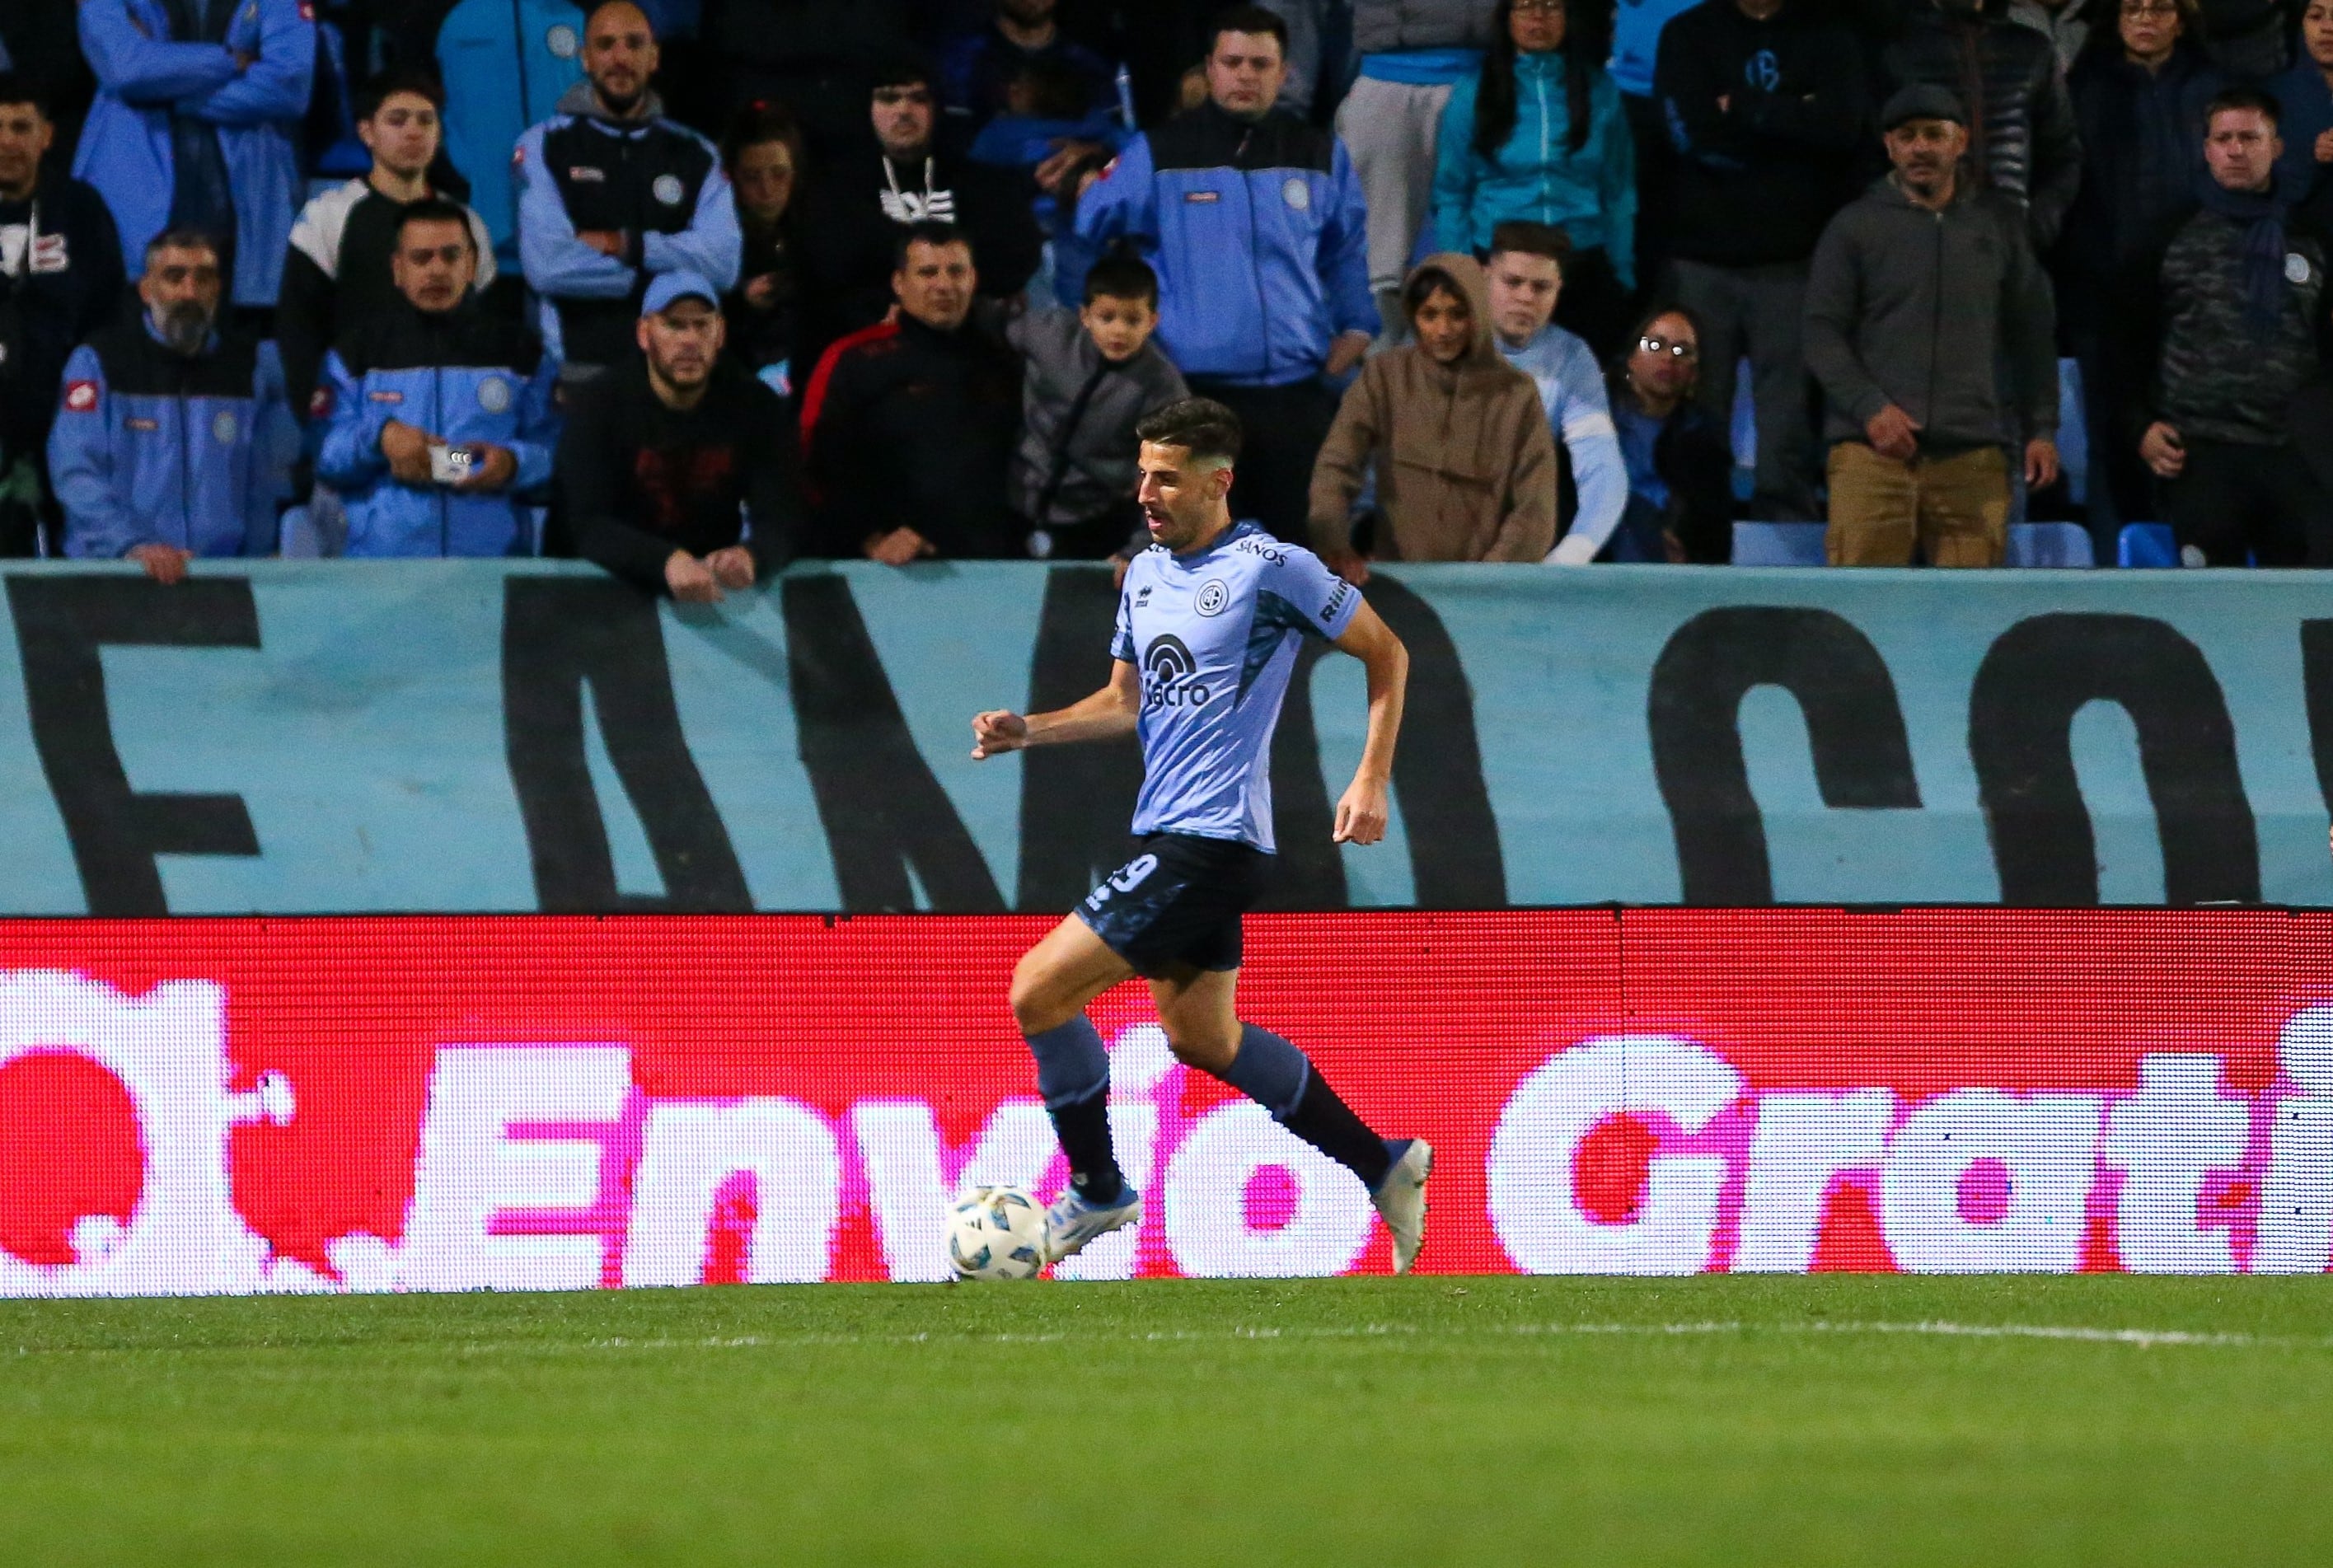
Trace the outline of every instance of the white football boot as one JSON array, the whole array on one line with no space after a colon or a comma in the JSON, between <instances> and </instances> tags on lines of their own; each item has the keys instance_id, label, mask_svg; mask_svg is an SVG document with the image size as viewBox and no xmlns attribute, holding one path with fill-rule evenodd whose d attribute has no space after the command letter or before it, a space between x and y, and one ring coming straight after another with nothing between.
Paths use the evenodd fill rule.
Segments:
<instances>
[{"instance_id":1,"label":"white football boot","mask_svg":"<svg viewBox=\"0 0 2333 1568\"><path fill-rule=\"evenodd\" d=\"M1433 1151L1425 1139L1387 1140L1388 1152L1396 1157L1385 1179L1371 1197L1374 1205L1385 1220L1392 1238L1394 1271L1398 1275L1409 1272L1422 1244L1426 1214L1425 1185L1432 1167Z\"/></svg>"},{"instance_id":2,"label":"white football boot","mask_svg":"<svg viewBox=\"0 0 2333 1568\"><path fill-rule=\"evenodd\" d=\"M1118 1200L1107 1205L1090 1203L1072 1187L1065 1190L1046 1212L1045 1260L1049 1266L1071 1257L1099 1238L1139 1221L1141 1214L1141 1196L1129 1185L1126 1185Z\"/></svg>"}]
</instances>

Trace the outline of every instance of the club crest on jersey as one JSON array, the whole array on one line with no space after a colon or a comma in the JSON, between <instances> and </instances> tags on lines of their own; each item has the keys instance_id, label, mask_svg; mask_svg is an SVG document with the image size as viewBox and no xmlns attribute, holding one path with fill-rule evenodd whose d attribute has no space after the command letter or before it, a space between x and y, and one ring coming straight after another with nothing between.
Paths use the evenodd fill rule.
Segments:
<instances>
[{"instance_id":1,"label":"club crest on jersey","mask_svg":"<svg viewBox=\"0 0 2333 1568\"><path fill-rule=\"evenodd\" d=\"M93 380L75 380L68 383L62 401L66 411L75 413L92 413L97 408L99 400L98 383Z\"/></svg>"},{"instance_id":2,"label":"club crest on jersey","mask_svg":"<svg viewBox=\"0 0 2333 1568\"><path fill-rule=\"evenodd\" d=\"M239 423L235 414L228 410L220 410L216 414L212 422L212 433L216 441L222 445L232 445L236 439L240 430Z\"/></svg>"},{"instance_id":3,"label":"club crest on jersey","mask_svg":"<svg viewBox=\"0 0 2333 1568\"><path fill-rule=\"evenodd\" d=\"M1288 178L1283 186L1283 200L1291 209L1301 212L1309 209L1311 200L1309 184L1301 177Z\"/></svg>"},{"instance_id":4,"label":"club crest on jersey","mask_svg":"<svg viewBox=\"0 0 2333 1568\"><path fill-rule=\"evenodd\" d=\"M1220 615L1228 605L1230 595L1227 584L1221 578L1211 578L1203 583L1195 597L1194 607L1198 616L1211 617Z\"/></svg>"},{"instance_id":5,"label":"club crest on jersey","mask_svg":"<svg viewBox=\"0 0 2333 1568\"><path fill-rule=\"evenodd\" d=\"M675 175L667 173L658 177L651 185L651 192L658 203L667 206L676 206L681 203L685 193L682 181Z\"/></svg>"},{"instance_id":6,"label":"club crest on jersey","mask_svg":"<svg viewBox=\"0 0 2333 1568\"><path fill-rule=\"evenodd\" d=\"M501 377L488 376L479 383L476 393L476 400L481 409L490 415L499 415L506 411L511 405L512 394L510 384Z\"/></svg>"},{"instance_id":7,"label":"club crest on jersey","mask_svg":"<svg viewBox=\"0 0 2333 1568\"><path fill-rule=\"evenodd\" d=\"M547 50L554 58L563 61L573 58L578 50L578 37L573 28L565 24L558 24L551 27L544 35Z\"/></svg>"}]
</instances>

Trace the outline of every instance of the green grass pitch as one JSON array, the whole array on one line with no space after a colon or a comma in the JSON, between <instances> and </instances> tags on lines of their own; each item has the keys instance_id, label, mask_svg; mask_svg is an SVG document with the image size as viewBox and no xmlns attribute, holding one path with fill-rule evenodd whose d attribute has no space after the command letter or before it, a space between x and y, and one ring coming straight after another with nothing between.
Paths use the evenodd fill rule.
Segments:
<instances>
[{"instance_id":1,"label":"green grass pitch","mask_svg":"<svg viewBox=\"0 0 2333 1568\"><path fill-rule=\"evenodd\" d=\"M916 1287L738 1287L604 1295L0 1303L0 1563L898 1563L1349 1564L2250 1564L2333 1563L2333 1281L1819 1277L1640 1281L1451 1279Z\"/></svg>"}]
</instances>

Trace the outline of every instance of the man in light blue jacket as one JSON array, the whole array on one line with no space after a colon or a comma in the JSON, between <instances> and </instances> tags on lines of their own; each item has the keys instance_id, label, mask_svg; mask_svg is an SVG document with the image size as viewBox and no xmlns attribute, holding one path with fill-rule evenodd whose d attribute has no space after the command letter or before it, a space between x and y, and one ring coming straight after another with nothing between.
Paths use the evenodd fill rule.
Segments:
<instances>
[{"instance_id":1,"label":"man in light blue jacket","mask_svg":"<svg viewBox=\"0 0 2333 1568\"><path fill-rule=\"evenodd\" d=\"M1366 201L1344 146L1331 134L1272 108L1286 72L1284 22L1257 6L1237 6L1218 16L1206 65L1210 101L1134 139L1103 178L1082 195L1063 271L1080 278L1095 247L1123 242L1145 255L1160 277L1159 341L1195 393L1232 406L1248 434L1233 502L1238 514L1288 540L1305 537L1311 468L1336 410L1322 377L1340 377L1358 364L1379 324L1368 278Z\"/></svg>"},{"instance_id":2,"label":"man in light blue jacket","mask_svg":"<svg viewBox=\"0 0 2333 1568\"><path fill-rule=\"evenodd\" d=\"M290 227L302 194L296 137L309 103L317 35L309 0L82 0L77 17L81 44L100 88L78 143L72 173L100 190L116 218L128 272L139 272L148 243L167 228L194 229L217 237L231 274L233 304L271 307L276 301Z\"/></svg>"}]
</instances>

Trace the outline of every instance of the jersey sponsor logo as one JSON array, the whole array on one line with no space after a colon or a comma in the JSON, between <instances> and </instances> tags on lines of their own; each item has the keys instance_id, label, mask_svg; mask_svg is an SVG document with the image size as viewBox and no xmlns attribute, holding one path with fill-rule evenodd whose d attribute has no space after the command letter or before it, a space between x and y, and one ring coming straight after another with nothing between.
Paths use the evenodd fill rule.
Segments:
<instances>
[{"instance_id":1,"label":"jersey sponsor logo","mask_svg":"<svg viewBox=\"0 0 2333 1568\"><path fill-rule=\"evenodd\" d=\"M578 37L574 28L565 24L558 24L549 28L544 36L545 45L548 51L554 58L563 61L573 58L578 49Z\"/></svg>"},{"instance_id":2,"label":"jersey sponsor logo","mask_svg":"<svg viewBox=\"0 0 2333 1568\"><path fill-rule=\"evenodd\" d=\"M658 177L651 184L651 193L658 203L667 206L677 206L682 202L685 193L683 183L676 175L667 173Z\"/></svg>"},{"instance_id":3,"label":"jersey sponsor logo","mask_svg":"<svg viewBox=\"0 0 2333 1568\"><path fill-rule=\"evenodd\" d=\"M1169 633L1151 641L1143 659L1144 709L1205 705L1210 695L1205 686L1198 678L1198 663L1182 640Z\"/></svg>"},{"instance_id":4,"label":"jersey sponsor logo","mask_svg":"<svg viewBox=\"0 0 2333 1568\"><path fill-rule=\"evenodd\" d=\"M95 380L82 379L68 382L62 402L65 411L74 413L90 413L97 409L99 399L99 385Z\"/></svg>"},{"instance_id":5,"label":"jersey sponsor logo","mask_svg":"<svg viewBox=\"0 0 2333 1568\"><path fill-rule=\"evenodd\" d=\"M1234 548L1238 550L1260 557L1273 565L1286 565L1288 557L1276 540L1256 537L1244 537L1234 541Z\"/></svg>"},{"instance_id":6,"label":"jersey sponsor logo","mask_svg":"<svg viewBox=\"0 0 2333 1568\"><path fill-rule=\"evenodd\" d=\"M502 415L511 406L512 390L509 382L498 376L488 376L479 383L476 393L476 400L481 409L490 415Z\"/></svg>"},{"instance_id":7,"label":"jersey sponsor logo","mask_svg":"<svg viewBox=\"0 0 2333 1568\"><path fill-rule=\"evenodd\" d=\"M1201 585L1195 598L1194 607L1200 617L1212 617L1220 615L1229 603L1231 590L1222 578L1210 578Z\"/></svg>"},{"instance_id":8,"label":"jersey sponsor logo","mask_svg":"<svg viewBox=\"0 0 2333 1568\"><path fill-rule=\"evenodd\" d=\"M391 389L377 389L369 391L368 397L373 402L384 404L400 404L404 401L403 393Z\"/></svg>"},{"instance_id":9,"label":"jersey sponsor logo","mask_svg":"<svg viewBox=\"0 0 2333 1568\"><path fill-rule=\"evenodd\" d=\"M1311 195L1308 182L1301 177L1291 177L1283 185L1282 193L1284 203L1292 210L1300 212L1308 210L1311 203Z\"/></svg>"},{"instance_id":10,"label":"jersey sponsor logo","mask_svg":"<svg viewBox=\"0 0 2333 1568\"><path fill-rule=\"evenodd\" d=\"M1137 590L1134 607L1138 609L1147 607L1153 591L1153 585L1145 584Z\"/></svg>"},{"instance_id":11,"label":"jersey sponsor logo","mask_svg":"<svg viewBox=\"0 0 2333 1568\"><path fill-rule=\"evenodd\" d=\"M1332 620L1343 604L1352 592L1351 584L1340 582L1332 593L1320 613L1320 618L1324 622Z\"/></svg>"}]
</instances>

